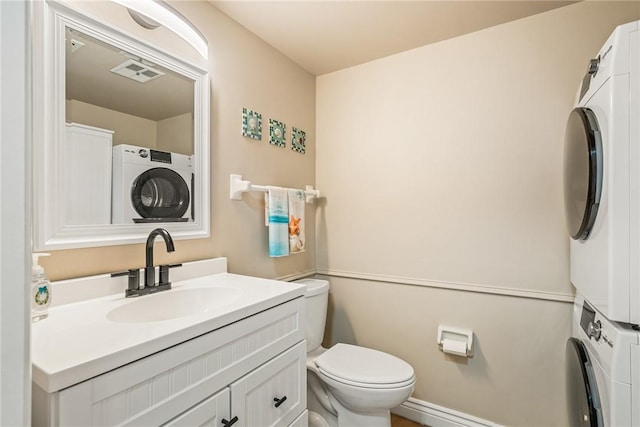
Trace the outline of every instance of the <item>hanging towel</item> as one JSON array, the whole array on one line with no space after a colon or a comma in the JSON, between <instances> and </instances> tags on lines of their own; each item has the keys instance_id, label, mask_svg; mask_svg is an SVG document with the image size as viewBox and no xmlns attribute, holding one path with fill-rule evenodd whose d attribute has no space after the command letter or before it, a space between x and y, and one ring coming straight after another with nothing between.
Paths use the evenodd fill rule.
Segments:
<instances>
[{"instance_id":1,"label":"hanging towel","mask_svg":"<svg viewBox=\"0 0 640 427\"><path fill-rule=\"evenodd\" d=\"M288 199L287 190L279 187L269 187L265 197L266 219L269 230L269 257L279 257L289 255L288 222Z\"/></svg>"},{"instance_id":2,"label":"hanging towel","mask_svg":"<svg viewBox=\"0 0 640 427\"><path fill-rule=\"evenodd\" d=\"M298 190L288 190L288 203L289 223L288 227L289 243L289 250L291 254L304 252L306 239L305 234L305 204L306 200L304 191Z\"/></svg>"}]
</instances>

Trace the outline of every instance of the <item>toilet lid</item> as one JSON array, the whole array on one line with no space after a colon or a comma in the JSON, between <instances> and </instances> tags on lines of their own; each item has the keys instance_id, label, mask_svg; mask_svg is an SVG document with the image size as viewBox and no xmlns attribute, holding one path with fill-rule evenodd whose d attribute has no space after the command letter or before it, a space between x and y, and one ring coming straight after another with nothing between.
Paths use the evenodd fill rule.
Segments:
<instances>
[{"instance_id":1,"label":"toilet lid","mask_svg":"<svg viewBox=\"0 0 640 427\"><path fill-rule=\"evenodd\" d=\"M367 348L346 344L336 344L317 358L315 362L320 371L340 381L361 384L386 385L405 383L414 379L414 369L406 362L392 355L379 351Z\"/></svg>"}]
</instances>

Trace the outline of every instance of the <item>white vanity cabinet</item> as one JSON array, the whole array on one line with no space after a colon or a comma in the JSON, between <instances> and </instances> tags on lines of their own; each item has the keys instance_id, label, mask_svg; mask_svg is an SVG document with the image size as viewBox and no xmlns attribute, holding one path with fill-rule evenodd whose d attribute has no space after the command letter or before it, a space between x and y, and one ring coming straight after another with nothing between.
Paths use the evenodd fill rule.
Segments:
<instances>
[{"instance_id":1,"label":"white vanity cabinet","mask_svg":"<svg viewBox=\"0 0 640 427\"><path fill-rule=\"evenodd\" d=\"M307 425L306 406L306 350L304 318L304 297L299 297L138 360L53 393L48 393L34 384L33 397L33 421L35 426L111 426L118 425L141 426L216 426L233 425L237 427L290 426L303 427Z\"/></svg>"}]
</instances>

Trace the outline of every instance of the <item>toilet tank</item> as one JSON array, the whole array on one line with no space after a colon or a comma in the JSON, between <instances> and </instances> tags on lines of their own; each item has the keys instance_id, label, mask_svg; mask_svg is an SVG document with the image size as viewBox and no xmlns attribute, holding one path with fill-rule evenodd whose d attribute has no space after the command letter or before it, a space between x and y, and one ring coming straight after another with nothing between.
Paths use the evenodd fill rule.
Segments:
<instances>
[{"instance_id":1,"label":"toilet tank","mask_svg":"<svg viewBox=\"0 0 640 427\"><path fill-rule=\"evenodd\" d=\"M296 280L295 283L304 284L307 288L306 299L306 315L307 317L306 328L307 352L311 352L320 346L322 342L324 334L326 320L328 300L329 282L326 280L308 278L304 279Z\"/></svg>"}]
</instances>

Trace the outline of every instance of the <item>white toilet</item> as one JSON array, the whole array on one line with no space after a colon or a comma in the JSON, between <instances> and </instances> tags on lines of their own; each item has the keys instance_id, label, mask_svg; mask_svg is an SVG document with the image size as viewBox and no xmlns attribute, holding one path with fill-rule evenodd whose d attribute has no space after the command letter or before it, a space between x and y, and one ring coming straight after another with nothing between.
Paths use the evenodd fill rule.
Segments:
<instances>
[{"instance_id":1,"label":"white toilet","mask_svg":"<svg viewBox=\"0 0 640 427\"><path fill-rule=\"evenodd\" d=\"M390 409L399 405L409 398L414 388L415 380L413 368L406 362L396 357L380 351L347 344L338 344L328 349L321 347L325 327L329 286L328 280L302 279L295 282L307 286L306 304L307 316L307 397L309 413L309 426L314 427L343 427L347 426L390 427Z\"/></svg>"}]
</instances>

